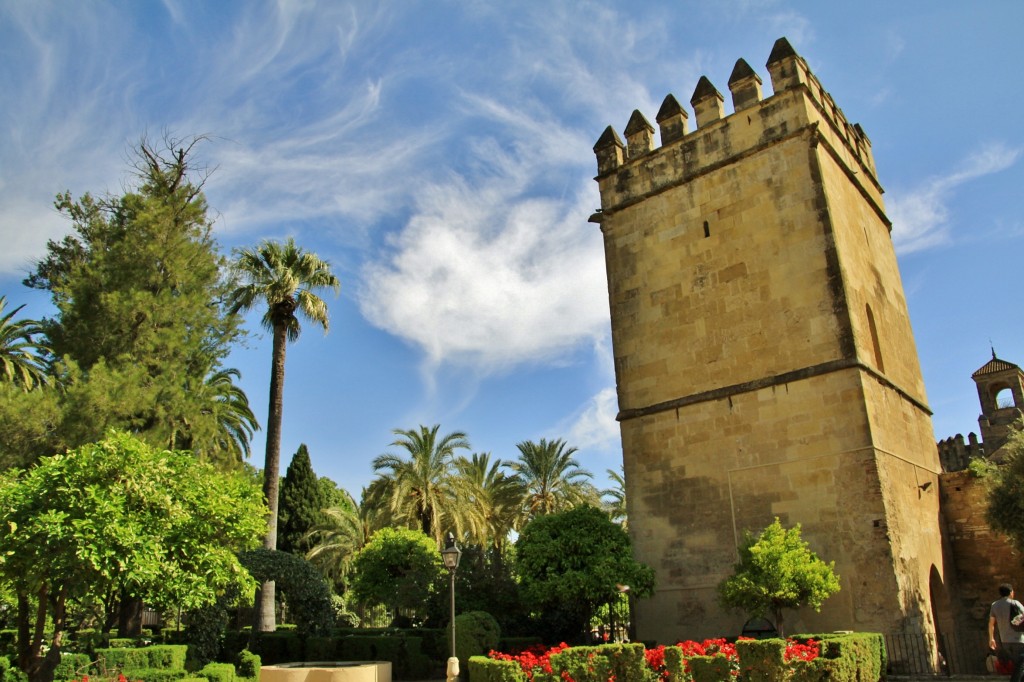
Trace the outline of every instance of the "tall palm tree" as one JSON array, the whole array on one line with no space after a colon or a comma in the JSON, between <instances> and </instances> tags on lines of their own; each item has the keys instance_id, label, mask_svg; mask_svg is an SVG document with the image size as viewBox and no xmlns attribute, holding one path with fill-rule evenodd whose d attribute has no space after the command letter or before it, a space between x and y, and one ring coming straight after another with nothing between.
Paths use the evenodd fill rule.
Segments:
<instances>
[{"instance_id":1,"label":"tall palm tree","mask_svg":"<svg viewBox=\"0 0 1024 682\"><path fill-rule=\"evenodd\" d=\"M609 477L612 481L614 485L610 488L601 491L602 496L605 500L604 507L613 521L619 523L624 529L628 527L628 521L626 507L626 499L624 475L620 466L620 471L617 472L611 469L606 470Z\"/></svg>"},{"instance_id":2,"label":"tall palm tree","mask_svg":"<svg viewBox=\"0 0 1024 682\"><path fill-rule=\"evenodd\" d=\"M440 545L444 533L453 527L459 533L463 524L457 505L454 483L454 467L455 451L471 447L465 433L457 431L438 438L439 423L430 428L420 425L418 430L394 429L393 433L399 437L390 445L405 450L409 458L390 453L381 454L372 461L375 472L381 472L388 506L396 519L402 519L437 540Z\"/></svg>"},{"instance_id":3,"label":"tall palm tree","mask_svg":"<svg viewBox=\"0 0 1024 682\"><path fill-rule=\"evenodd\" d=\"M340 288L339 280L331 271L329 263L316 255L299 248L290 237L286 242L264 241L257 247L239 250L232 267L240 284L230 293L230 311L234 314L265 304L266 311L262 319L263 326L272 332L272 359L264 475L264 492L269 508L268 522L264 545L268 549L276 549L281 427L283 410L283 393L287 342L297 340L301 331L299 315L328 332L329 325L327 305L314 291L328 287L337 293ZM262 586L256 613L258 632L275 630L274 605L274 587L271 581Z\"/></svg>"},{"instance_id":4,"label":"tall palm tree","mask_svg":"<svg viewBox=\"0 0 1024 682\"><path fill-rule=\"evenodd\" d=\"M46 383L46 372L40 356L49 351L46 347L32 339L33 335L42 333L37 321L26 319L13 321L14 316L25 307L22 305L5 314L6 296L0 296L0 381L11 382L26 391Z\"/></svg>"},{"instance_id":5,"label":"tall palm tree","mask_svg":"<svg viewBox=\"0 0 1024 682\"><path fill-rule=\"evenodd\" d=\"M506 463L499 459L491 460L490 453L474 453L471 458L459 457L456 461L456 468L459 474L459 485L460 499L464 500L463 513L470 542L495 550L499 557L510 533L517 529L522 516L522 503L524 495L524 487L519 475L508 475L503 469Z\"/></svg>"},{"instance_id":6,"label":"tall palm tree","mask_svg":"<svg viewBox=\"0 0 1024 682\"><path fill-rule=\"evenodd\" d=\"M519 442L516 446L520 453L518 460L510 462L511 469L522 478L526 490L525 505L527 515L532 517L566 510L583 503L599 504L599 495L596 489L589 481L593 475L582 467L573 457L578 448L568 446L562 439L548 441L542 438L538 444L532 441Z\"/></svg>"}]
</instances>

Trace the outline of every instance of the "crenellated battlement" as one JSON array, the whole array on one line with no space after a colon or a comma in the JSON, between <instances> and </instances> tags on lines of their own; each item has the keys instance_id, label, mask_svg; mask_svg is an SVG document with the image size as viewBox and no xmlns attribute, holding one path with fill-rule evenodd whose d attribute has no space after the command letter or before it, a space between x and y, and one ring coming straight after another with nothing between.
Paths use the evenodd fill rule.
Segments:
<instances>
[{"instance_id":1,"label":"crenellated battlement","mask_svg":"<svg viewBox=\"0 0 1024 682\"><path fill-rule=\"evenodd\" d=\"M701 76L690 99L696 130L689 131L689 115L672 93L666 96L656 117L662 146L655 146L655 129L639 110L634 110L625 129L625 144L611 125L607 127L594 146L604 212L616 209L671 186L680 184L709 169L716 167L788 137L803 134L812 136L814 145L821 141L882 212L882 189L877 180L870 140L859 125L849 123L841 110L785 37L776 41L766 64L774 94L764 98L761 79L744 59L738 59L728 81L733 113L726 115L724 97L706 76Z\"/></svg>"}]
</instances>

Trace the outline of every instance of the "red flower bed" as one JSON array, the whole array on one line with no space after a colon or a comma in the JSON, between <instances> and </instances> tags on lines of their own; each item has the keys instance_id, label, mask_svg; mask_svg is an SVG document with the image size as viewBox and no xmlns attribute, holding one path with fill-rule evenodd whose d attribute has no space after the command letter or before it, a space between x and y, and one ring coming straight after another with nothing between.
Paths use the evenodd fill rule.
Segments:
<instances>
[{"instance_id":1,"label":"red flower bed","mask_svg":"<svg viewBox=\"0 0 1024 682\"><path fill-rule=\"evenodd\" d=\"M517 654L508 654L492 650L488 653L490 659L514 661L520 665L529 680L533 680L535 673L539 671L553 675L550 656L570 648L564 642L554 647L546 648L541 645L534 645ZM735 644L719 637L698 642L690 640L677 643L683 653L684 665L688 671L687 659L693 656L713 656L717 654L725 655L734 669L733 675L738 675L739 659ZM813 640L803 643L787 639L784 657L785 662L797 660L812 661L820 655L819 643ZM647 666L656 673L661 680L668 681L669 673L665 665L665 645L644 650ZM564 682L573 682L567 674L563 673Z\"/></svg>"}]
</instances>

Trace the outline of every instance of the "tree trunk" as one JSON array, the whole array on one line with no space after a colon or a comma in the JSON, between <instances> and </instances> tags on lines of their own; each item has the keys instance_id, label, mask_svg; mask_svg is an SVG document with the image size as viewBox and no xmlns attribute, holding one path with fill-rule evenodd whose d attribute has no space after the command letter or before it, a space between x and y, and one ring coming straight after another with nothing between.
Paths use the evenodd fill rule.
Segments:
<instances>
[{"instance_id":1,"label":"tree trunk","mask_svg":"<svg viewBox=\"0 0 1024 682\"><path fill-rule=\"evenodd\" d=\"M118 637L136 637L141 635L142 627L142 620L143 604L142 600L134 597L127 596L123 596L120 602L118 612Z\"/></svg>"},{"instance_id":2,"label":"tree trunk","mask_svg":"<svg viewBox=\"0 0 1024 682\"><path fill-rule=\"evenodd\" d=\"M283 411L283 393L287 336L287 327L283 324L276 324L273 332L272 365L267 430L266 453L264 471L264 494L269 510L266 536L264 542L264 549L276 550L277 543L277 534L281 428ZM267 581L262 584L259 591L254 616L254 632L272 632L276 629L275 608L275 585L273 581Z\"/></svg>"},{"instance_id":3,"label":"tree trunk","mask_svg":"<svg viewBox=\"0 0 1024 682\"><path fill-rule=\"evenodd\" d=\"M30 682L53 682L55 669L60 662L63 636L66 625L66 591L62 590L58 592L53 601L52 625L53 635L46 653L42 655L43 632L47 618L47 605L49 597L48 590L44 587L39 591L35 628L24 669ZM81 671L82 675L87 671Z\"/></svg>"},{"instance_id":4,"label":"tree trunk","mask_svg":"<svg viewBox=\"0 0 1024 682\"><path fill-rule=\"evenodd\" d=\"M779 637L785 639L784 628L784 624L783 619L782 608L774 608L775 621L776 629Z\"/></svg>"}]
</instances>

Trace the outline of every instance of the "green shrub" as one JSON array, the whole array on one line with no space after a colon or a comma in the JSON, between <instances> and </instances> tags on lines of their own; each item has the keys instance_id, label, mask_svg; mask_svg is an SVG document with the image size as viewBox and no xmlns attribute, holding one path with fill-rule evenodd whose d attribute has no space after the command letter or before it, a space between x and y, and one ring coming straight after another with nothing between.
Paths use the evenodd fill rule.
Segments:
<instances>
[{"instance_id":1,"label":"green shrub","mask_svg":"<svg viewBox=\"0 0 1024 682\"><path fill-rule=\"evenodd\" d=\"M27 682L27 677L24 672L11 663L10 659L6 656L0 656L0 682Z\"/></svg>"},{"instance_id":2,"label":"green shrub","mask_svg":"<svg viewBox=\"0 0 1024 682\"><path fill-rule=\"evenodd\" d=\"M204 678L210 682L235 682L236 676L236 671L234 665L230 663L208 663L197 673L200 677Z\"/></svg>"},{"instance_id":3,"label":"green shrub","mask_svg":"<svg viewBox=\"0 0 1024 682\"><path fill-rule=\"evenodd\" d=\"M455 616L455 646L456 654L460 660L460 667L468 666L468 660L471 656L483 655L498 646L500 639L500 627L496 619L488 613L483 611L469 611ZM447 633L450 642L451 633L449 626Z\"/></svg>"},{"instance_id":4,"label":"green shrub","mask_svg":"<svg viewBox=\"0 0 1024 682\"><path fill-rule=\"evenodd\" d=\"M138 646L136 638L110 638L107 648L134 648Z\"/></svg>"},{"instance_id":5,"label":"green shrub","mask_svg":"<svg viewBox=\"0 0 1024 682\"><path fill-rule=\"evenodd\" d=\"M616 682L644 682L647 678L647 668L645 656L645 646L640 643L627 643L623 644L603 644L596 647L597 651L609 659Z\"/></svg>"},{"instance_id":6,"label":"green shrub","mask_svg":"<svg viewBox=\"0 0 1024 682\"><path fill-rule=\"evenodd\" d=\"M144 650L148 655L149 667L176 670L181 670L185 668L188 647L185 645L154 645L145 648Z\"/></svg>"},{"instance_id":7,"label":"green shrub","mask_svg":"<svg viewBox=\"0 0 1024 682\"><path fill-rule=\"evenodd\" d=\"M304 655L303 641L295 630L282 632L266 633L254 633L250 649L255 653L258 654L263 662L269 665L285 662L303 661Z\"/></svg>"},{"instance_id":8,"label":"green shrub","mask_svg":"<svg viewBox=\"0 0 1024 682\"><path fill-rule=\"evenodd\" d=\"M0 655L16 656L17 652L16 650L17 632L16 630L5 629L0 631Z\"/></svg>"},{"instance_id":9,"label":"green shrub","mask_svg":"<svg viewBox=\"0 0 1024 682\"><path fill-rule=\"evenodd\" d=\"M259 679L261 667L261 660L260 656L246 649L238 653L236 667L238 677L255 680Z\"/></svg>"},{"instance_id":10,"label":"green shrub","mask_svg":"<svg viewBox=\"0 0 1024 682\"><path fill-rule=\"evenodd\" d=\"M543 644L543 640L539 636L535 637L525 636L520 636L516 637L501 637L497 650L506 653L515 653L523 651L532 646Z\"/></svg>"},{"instance_id":11,"label":"green shrub","mask_svg":"<svg viewBox=\"0 0 1024 682\"><path fill-rule=\"evenodd\" d=\"M129 670L133 671L145 669L166 670L184 670L188 647L184 645L156 645L142 648L115 648L97 649L95 653L97 661L97 666L100 672L118 670L125 671Z\"/></svg>"},{"instance_id":12,"label":"green shrub","mask_svg":"<svg viewBox=\"0 0 1024 682\"><path fill-rule=\"evenodd\" d=\"M75 680L80 678L89 672L91 661L88 655L81 653L72 653L62 652L61 659L54 672L54 680Z\"/></svg>"},{"instance_id":13,"label":"green shrub","mask_svg":"<svg viewBox=\"0 0 1024 682\"><path fill-rule=\"evenodd\" d=\"M599 652L598 647L582 646L566 649L550 656L551 667L554 675L563 679L567 675L575 682L605 682L610 679L612 672L612 664L608 657Z\"/></svg>"},{"instance_id":14,"label":"green shrub","mask_svg":"<svg viewBox=\"0 0 1024 682\"><path fill-rule=\"evenodd\" d=\"M692 682L692 677L686 669L682 649L676 644L671 646L666 646L664 650L664 664L669 674L669 682Z\"/></svg>"},{"instance_id":15,"label":"green shrub","mask_svg":"<svg viewBox=\"0 0 1024 682\"><path fill-rule=\"evenodd\" d=\"M786 674L785 650L786 646L785 640L777 638L771 638L760 640L741 640L736 642L736 648L739 659L740 673L745 682L774 682L785 679Z\"/></svg>"},{"instance_id":16,"label":"green shrub","mask_svg":"<svg viewBox=\"0 0 1024 682\"><path fill-rule=\"evenodd\" d=\"M731 679L731 664L727 657L721 654L710 656L693 656L688 659L691 675L694 682L720 682Z\"/></svg>"},{"instance_id":17,"label":"green shrub","mask_svg":"<svg viewBox=\"0 0 1024 682\"><path fill-rule=\"evenodd\" d=\"M145 668L143 669L135 669L124 671L126 678L133 682L175 682L187 678L189 674L183 669Z\"/></svg>"},{"instance_id":18,"label":"green shrub","mask_svg":"<svg viewBox=\"0 0 1024 682\"><path fill-rule=\"evenodd\" d=\"M340 654L340 659L348 661L360 661L383 660L384 656L379 656L377 652L378 646L385 638L378 636L348 636L339 640L338 645L338 650Z\"/></svg>"},{"instance_id":19,"label":"green shrub","mask_svg":"<svg viewBox=\"0 0 1024 682\"><path fill-rule=\"evenodd\" d=\"M527 682L527 677L521 666L515 661L492 660L484 656L471 656L468 662L468 674L470 682Z\"/></svg>"},{"instance_id":20,"label":"green shrub","mask_svg":"<svg viewBox=\"0 0 1024 682\"><path fill-rule=\"evenodd\" d=\"M335 637L311 637L306 638L304 660L313 662L318 661L331 661L340 659L336 652L338 641Z\"/></svg>"}]
</instances>

